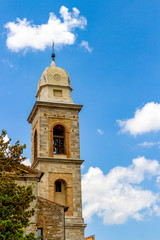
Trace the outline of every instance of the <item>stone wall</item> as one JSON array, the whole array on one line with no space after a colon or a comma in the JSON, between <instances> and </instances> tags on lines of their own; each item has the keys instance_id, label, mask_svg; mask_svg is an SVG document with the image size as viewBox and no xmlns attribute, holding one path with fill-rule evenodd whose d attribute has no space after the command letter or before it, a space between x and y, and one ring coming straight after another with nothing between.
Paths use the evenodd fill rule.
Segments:
<instances>
[{"instance_id":1,"label":"stone wall","mask_svg":"<svg viewBox=\"0 0 160 240\"><path fill-rule=\"evenodd\" d=\"M68 211L67 211L66 215L71 216L73 216L73 187L72 174L70 173L54 173L50 172L49 175L49 199L52 201L56 201L54 196L55 194L55 182L60 179L64 181L65 183L65 195L66 193L65 200L65 206L69 207Z\"/></svg>"},{"instance_id":2,"label":"stone wall","mask_svg":"<svg viewBox=\"0 0 160 240\"><path fill-rule=\"evenodd\" d=\"M66 225L66 231L65 229L66 233L66 240L84 240L84 230L85 226L82 227L81 225L73 226Z\"/></svg>"},{"instance_id":3,"label":"stone wall","mask_svg":"<svg viewBox=\"0 0 160 240\"><path fill-rule=\"evenodd\" d=\"M48 240L64 240L64 213L65 207L54 203L48 200L38 197L38 217L37 228L41 228L42 230L43 235L43 239Z\"/></svg>"},{"instance_id":4,"label":"stone wall","mask_svg":"<svg viewBox=\"0 0 160 240\"><path fill-rule=\"evenodd\" d=\"M37 165L38 170L42 171L46 172L45 173L42 179L38 184L38 195L44 198L46 198L52 201L55 201L54 197L54 193L55 189L54 190L55 182L56 180L61 179L67 182L68 184L67 196L68 196L66 204L66 206L71 208L68 211L67 215L74 216L75 218L82 218L82 212L81 191L81 174L80 165L78 164L72 163L72 159L69 164L68 162L63 164L61 159L58 159L55 163L54 159L49 159L48 161L44 159L44 161L41 160ZM70 192L70 197L69 195Z\"/></svg>"},{"instance_id":5,"label":"stone wall","mask_svg":"<svg viewBox=\"0 0 160 240\"><path fill-rule=\"evenodd\" d=\"M72 163L72 160L68 160L66 163L61 161L63 160L58 158L56 162L54 158L49 158L48 160L44 158L44 160L41 159L37 164L37 168L44 171L45 173L39 184L39 196L44 197L42 198L47 198L52 201L55 201L54 196L55 188L54 190L55 185L54 184L57 179L61 179L67 182L68 184L68 190L66 190L66 192L68 196L68 201L66 206L69 207L68 212L67 210L65 218L66 234L66 240L84 240L84 229L86 226L82 217L82 213L81 192L81 177L80 164Z\"/></svg>"},{"instance_id":6,"label":"stone wall","mask_svg":"<svg viewBox=\"0 0 160 240\"><path fill-rule=\"evenodd\" d=\"M37 184L37 179L26 177L26 178L23 179L23 178L17 180L18 185L28 187L28 186L33 184L33 193L36 197L38 193ZM25 234L29 234L31 232L35 233L36 236L37 232L37 225L36 227L37 221L37 216L36 214L30 218L30 222L34 223L32 224L25 229ZM31 202L30 206L30 210L32 208L35 208L37 203L37 198Z\"/></svg>"},{"instance_id":7,"label":"stone wall","mask_svg":"<svg viewBox=\"0 0 160 240\"><path fill-rule=\"evenodd\" d=\"M53 157L53 149L52 151L53 143L53 125L62 123L66 125L67 130L66 143L68 150L67 158L71 158L78 159L80 158L79 134L79 121L78 110L71 109L71 110L66 109L50 108L42 107L40 108L39 108L33 120L32 125L32 151L31 149L32 155L32 164L34 161L34 133L35 129L37 129L38 137L38 156L41 157Z\"/></svg>"},{"instance_id":8,"label":"stone wall","mask_svg":"<svg viewBox=\"0 0 160 240\"><path fill-rule=\"evenodd\" d=\"M79 133L79 112L82 107L81 105L43 102L36 102L35 106L32 111L28 121L32 123L32 167L41 171L45 173L41 181L38 185L38 196L49 200L55 202L55 181L63 181L66 187L65 192L66 193L65 204L69 208L66 214L65 218L66 236L66 240L84 240L84 229L86 226L82 217L81 183L81 165L83 162L80 158ZM66 154L53 154L53 127L59 124L63 125L65 128L65 138ZM38 138L38 155L37 159L34 159L34 132L37 128ZM61 201L58 203L62 203Z\"/></svg>"}]
</instances>

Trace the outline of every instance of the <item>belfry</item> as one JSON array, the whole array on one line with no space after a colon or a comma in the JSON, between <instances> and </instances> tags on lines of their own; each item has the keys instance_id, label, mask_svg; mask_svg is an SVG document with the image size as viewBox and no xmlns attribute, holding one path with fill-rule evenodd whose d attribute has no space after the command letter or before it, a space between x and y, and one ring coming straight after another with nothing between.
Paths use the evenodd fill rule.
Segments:
<instances>
[{"instance_id":1,"label":"belfry","mask_svg":"<svg viewBox=\"0 0 160 240\"><path fill-rule=\"evenodd\" d=\"M65 214L65 240L84 240L84 230L86 226L82 217L81 181L81 165L84 161L80 159L79 130L79 113L83 105L74 104L71 95L72 89L70 85L70 79L68 74L63 68L56 67L55 62L53 57L51 65L44 70L39 82L36 96L37 100L28 118L28 122L31 123L31 158L32 168L33 168L45 173L42 179L38 184L38 196L44 198L68 208L68 210Z\"/></svg>"}]
</instances>

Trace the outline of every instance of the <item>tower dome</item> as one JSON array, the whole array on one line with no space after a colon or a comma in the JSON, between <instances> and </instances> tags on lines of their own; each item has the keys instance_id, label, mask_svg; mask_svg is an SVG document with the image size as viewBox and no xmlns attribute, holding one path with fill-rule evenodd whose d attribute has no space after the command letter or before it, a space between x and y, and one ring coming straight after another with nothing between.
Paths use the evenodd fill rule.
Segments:
<instances>
[{"instance_id":1,"label":"tower dome","mask_svg":"<svg viewBox=\"0 0 160 240\"><path fill-rule=\"evenodd\" d=\"M38 84L37 92L36 96L39 101L60 102L65 103L63 102L69 103L73 103L71 95L71 91L73 90L70 85L70 79L68 74L64 69L57 67L56 67L54 59L53 59L50 66L45 69L42 74Z\"/></svg>"}]
</instances>

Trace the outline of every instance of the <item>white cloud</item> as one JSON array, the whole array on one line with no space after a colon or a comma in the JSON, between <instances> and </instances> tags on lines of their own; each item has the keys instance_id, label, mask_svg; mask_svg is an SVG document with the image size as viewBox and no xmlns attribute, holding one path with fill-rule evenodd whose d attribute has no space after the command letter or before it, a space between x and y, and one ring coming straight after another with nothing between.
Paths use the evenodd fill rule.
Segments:
<instances>
[{"instance_id":1,"label":"white cloud","mask_svg":"<svg viewBox=\"0 0 160 240\"><path fill-rule=\"evenodd\" d=\"M21 163L27 166L31 166L31 162L30 159L26 159Z\"/></svg>"},{"instance_id":2,"label":"white cloud","mask_svg":"<svg viewBox=\"0 0 160 240\"><path fill-rule=\"evenodd\" d=\"M147 215L150 216L154 214L160 215L160 201L159 192L155 193L150 190L141 188L143 187L140 184L145 180L149 180L155 175L159 180L160 172L160 164L155 160L148 160L144 157L139 157L132 160L132 165L126 167L122 167L118 166L114 168L106 175L98 168L91 167L87 173L83 175L82 184L83 197L84 209L84 216L87 221L91 220L92 216L95 214L103 218L103 222L108 225L115 224L121 224L125 223L128 219L143 220Z\"/></svg>"},{"instance_id":3,"label":"white cloud","mask_svg":"<svg viewBox=\"0 0 160 240\"><path fill-rule=\"evenodd\" d=\"M4 144L5 143L9 141L9 138L7 134L5 137L3 137Z\"/></svg>"},{"instance_id":4,"label":"white cloud","mask_svg":"<svg viewBox=\"0 0 160 240\"><path fill-rule=\"evenodd\" d=\"M90 54L93 50L90 46L89 48L89 44L88 41L85 41L83 40L80 45L80 46L85 48Z\"/></svg>"},{"instance_id":5,"label":"white cloud","mask_svg":"<svg viewBox=\"0 0 160 240\"><path fill-rule=\"evenodd\" d=\"M142 108L136 110L134 117L127 120L121 121L123 120L117 120L118 123L121 128L121 132L128 132L132 135L136 136L138 134L142 134L153 131L159 131L160 129L160 104L152 102L148 103Z\"/></svg>"},{"instance_id":6,"label":"white cloud","mask_svg":"<svg viewBox=\"0 0 160 240\"><path fill-rule=\"evenodd\" d=\"M160 176L158 176L156 180L156 184L157 182L159 184L160 182ZM159 185L158 185L158 186L159 186Z\"/></svg>"},{"instance_id":7,"label":"white cloud","mask_svg":"<svg viewBox=\"0 0 160 240\"><path fill-rule=\"evenodd\" d=\"M138 146L147 147L160 146L160 141L156 142L152 142L144 141L143 143L139 143Z\"/></svg>"},{"instance_id":8,"label":"white cloud","mask_svg":"<svg viewBox=\"0 0 160 240\"><path fill-rule=\"evenodd\" d=\"M85 17L81 16L79 11L77 8L73 8L71 13L64 5L60 9L60 19L54 13L50 13L49 18L47 23L39 25L36 25L32 23L25 18L21 20L18 17L16 22L10 22L6 23L4 27L9 30L8 31L6 44L9 49L15 52L19 52L21 50L26 50L31 49L36 50L40 50L42 51L46 49L46 47L51 46L53 39L56 47L60 47L64 45L70 45L74 44L76 39L76 35L74 31L77 28L84 29L87 24L87 21Z\"/></svg>"},{"instance_id":9,"label":"white cloud","mask_svg":"<svg viewBox=\"0 0 160 240\"><path fill-rule=\"evenodd\" d=\"M97 131L98 134L103 135L104 134L103 130L102 130L98 128Z\"/></svg>"}]
</instances>

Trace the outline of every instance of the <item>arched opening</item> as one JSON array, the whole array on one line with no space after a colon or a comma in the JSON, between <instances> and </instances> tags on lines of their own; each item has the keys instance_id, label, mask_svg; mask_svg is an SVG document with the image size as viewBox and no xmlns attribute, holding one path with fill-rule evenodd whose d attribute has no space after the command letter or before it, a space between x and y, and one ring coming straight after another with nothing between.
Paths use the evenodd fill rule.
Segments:
<instances>
[{"instance_id":1,"label":"arched opening","mask_svg":"<svg viewBox=\"0 0 160 240\"><path fill-rule=\"evenodd\" d=\"M65 139L65 130L64 126L63 126L59 124L57 125L53 128L53 154L66 154Z\"/></svg>"},{"instance_id":2,"label":"arched opening","mask_svg":"<svg viewBox=\"0 0 160 240\"><path fill-rule=\"evenodd\" d=\"M66 185L65 181L61 180L57 180L55 183L54 188L54 200L55 202L60 204L62 205L66 205Z\"/></svg>"},{"instance_id":3,"label":"arched opening","mask_svg":"<svg viewBox=\"0 0 160 240\"><path fill-rule=\"evenodd\" d=\"M34 137L34 161L36 159L38 154L38 151L37 144L38 146L37 142L38 138L37 140L37 130L35 130Z\"/></svg>"}]
</instances>

